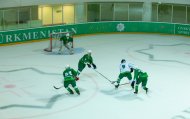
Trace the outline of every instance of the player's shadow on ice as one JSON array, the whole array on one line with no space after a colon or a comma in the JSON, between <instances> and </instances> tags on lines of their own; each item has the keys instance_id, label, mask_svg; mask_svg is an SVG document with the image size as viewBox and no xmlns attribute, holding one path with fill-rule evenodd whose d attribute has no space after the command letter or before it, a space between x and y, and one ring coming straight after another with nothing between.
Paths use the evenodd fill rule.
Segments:
<instances>
[{"instance_id":1,"label":"player's shadow on ice","mask_svg":"<svg viewBox=\"0 0 190 119\"><path fill-rule=\"evenodd\" d=\"M73 98L80 97L76 94L72 95L68 93L64 93L60 94L54 95L52 97L48 98L41 98L36 100L41 101L45 104L44 105L38 104L40 105L36 104L31 104L30 102L27 104L9 104L4 106L0 106L0 110L2 110L14 108L18 108L31 109L31 108L36 109L51 109L58 101L69 98L69 99L73 97L75 97ZM80 87L80 92L85 92L85 89L81 88Z\"/></svg>"},{"instance_id":2,"label":"player's shadow on ice","mask_svg":"<svg viewBox=\"0 0 190 119\"><path fill-rule=\"evenodd\" d=\"M70 52L68 50L64 50L63 53L58 53L57 49L56 51L48 52L44 51L42 52L46 55L72 55L68 53ZM84 52L86 50L84 48L78 47L76 48L74 48L74 54L71 54L74 55L79 54Z\"/></svg>"},{"instance_id":3,"label":"player's shadow on ice","mask_svg":"<svg viewBox=\"0 0 190 119\"><path fill-rule=\"evenodd\" d=\"M125 90L119 90L119 91L115 89L110 89L112 90L101 90L99 91L106 95L117 95L119 93L123 92Z\"/></svg>"},{"instance_id":4,"label":"player's shadow on ice","mask_svg":"<svg viewBox=\"0 0 190 119\"><path fill-rule=\"evenodd\" d=\"M43 109L48 109L52 108L57 101L66 96L64 95L55 95L51 97L50 97L48 101L46 102L45 100L44 105L30 104L31 103L27 104L13 104L2 106L1 105L0 110L8 109L13 108L26 108L24 109L28 108Z\"/></svg>"},{"instance_id":5,"label":"player's shadow on ice","mask_svg":"<svg viewBox=\"0 0 190 119\"><path fill-rule=\"evenodd\" d=\"M112 89L110 90L103 90L99 91L106 95L112 96L117 99L125 101L129 101L138 100L142 101L143 99L139 97L135 94L134 95L133 90L128 89L126 90L116 89Z\"/></svg>"},{"instance_id":6,"label":"player's shadow on ice","mask_svg":"<svg viewBox=\"0 0 190 119\"><path fill-rule=\"evenodd\" d=\"M140 97L137 97L139 96L133 93L128 93L128 94L117 96L115 96L115 98L123 101L132 101L137 100L142 101L144 100Z\"/></svg>"}]
</instances>

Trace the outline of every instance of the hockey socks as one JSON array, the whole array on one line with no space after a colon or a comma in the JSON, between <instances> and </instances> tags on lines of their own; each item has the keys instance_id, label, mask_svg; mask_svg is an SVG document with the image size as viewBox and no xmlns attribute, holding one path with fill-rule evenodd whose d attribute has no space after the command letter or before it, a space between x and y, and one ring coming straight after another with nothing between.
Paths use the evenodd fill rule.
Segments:
<instances>
[{"instance_id":1,"label":"hockey socks","mask_svg":"<svg viewBox=\"0 0 190 119\"><path fill-rule=\"evenodd\" d=\"M143 87L143 88L146 92L147 95L148 92L148 88L147 87Z\"/></svg>"},{"instance_id":2,"label":"hockey socks","mask_svg":"<svg viewBox=\"0 0 190 119\"><path fill-rule=\"evenodd\" d=\"M67 88L66 88L69 92L70 94L74 94L74 93L69 87Z\"/></svg>"},{"instance_id":3,"label":"hockey socks","mask_svg":"<svg viewBox=\"0 0 190 119\"><path fill-rule=\"evenodd\" d=\"M74 88L77 94L80 95L80 92L78 88L76 87Z\"/></svg>"},{"instance_id":4,"label":"hockey socks","mask_svg":"<svg viewBox=\"0 0 190 119\"><path fill-rule=\"evenodd\" d=\"M135 92L133 93L138 94L138 86L135 86Z\"/></svg>"},{"instance_id":5,"label":"hockey socks","mask_svg":"<svg viewBox=\"0 0 190 119\"><path fill-rule=\"evenodd\" d=\"M133 93L138 94L138 86L135 86L135 92ZM148 92L148 88L147 87L143 87L143 88L146 92L147 95Z\"/></svg>"},{"instance_id":6,"label":"hockey socks","mask_svg":"<svg viewBox=\"0 0 190 119\"><path fill-rule=\"evenodd\" d=\"M77 76L79 76L81 72L78 70L77 72Z\"/></svg>"},{"instance_id":7,"label":"hockey socks","mask_svg":"<svg viewBox=\"0 0 190 119\"><path fill-rule=\"evenodd\" d=\"M77 89L75 89L75 90L78 95L80 95L80 91Z\"/></svg>"},{"instance_id":8,"label":"hockey socks","mask_svg":"<svg viewBox=\"0 0 190 119\"><path fill-rule=\"evenodd\" d=\"M134 87L135 81L132 81L131 86L134 90Z\"/></svg>"}]
</instances>

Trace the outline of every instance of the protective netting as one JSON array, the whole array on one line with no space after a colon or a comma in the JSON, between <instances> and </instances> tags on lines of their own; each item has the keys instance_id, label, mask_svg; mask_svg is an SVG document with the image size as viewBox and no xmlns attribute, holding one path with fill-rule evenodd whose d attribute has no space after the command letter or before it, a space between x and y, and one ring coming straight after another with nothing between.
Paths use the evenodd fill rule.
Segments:
<instances>
[{"instance_id":1,"label":"protective netting","mask_svg":"<svg viewBox=\"0 0 190 119\"><path fill-rule=\"evenodd\" d=\"M44 49L45 50L43 51L52 52L53 49L60 48L61 47L61 43L60 39L61 37L66 35L67 33L71 34L68 32L61 32L57 33L51 33L50 35L49 42L49 46L48 47Z\"/></svg>"}]
</instances>

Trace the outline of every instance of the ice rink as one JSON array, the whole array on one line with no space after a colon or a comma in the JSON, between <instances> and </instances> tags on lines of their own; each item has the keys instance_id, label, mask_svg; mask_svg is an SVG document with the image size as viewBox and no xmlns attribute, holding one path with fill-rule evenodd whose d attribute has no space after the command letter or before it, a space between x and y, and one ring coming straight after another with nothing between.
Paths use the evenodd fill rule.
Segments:
<instances>
[{"instance_id":1,"label":"ice rink","mask_svg":"<svg viewBox=\"0 0 190 119\"><path fill-rule=\"evenodd\" d=\"M97 34L97 35L74 37L75 55L59 55L55 53L46 53L42 50L48 46L48 41L37 42L0 47L0 119L190 119L190 37L168 35L154 34ZM149 77L148 82L149 93L147 95L139 85L139 94L135 95L129 84L123 85L116 90L112 84L106 79L92 69L86 67L80 75L80 79L77 84L81 93L80 97L76 94L70 96L64 88L56 90L52 86L61 87L63 78L62 73L67 64L77 70L78 61L90 48L92 51L92 56L99 72L111 80L116 80L119 74L119 66L121 59L125 59L129 62L134 64L148 73ZM123 78L122 83L128 82L127 78Z\"/></svg>"}]
</instances>

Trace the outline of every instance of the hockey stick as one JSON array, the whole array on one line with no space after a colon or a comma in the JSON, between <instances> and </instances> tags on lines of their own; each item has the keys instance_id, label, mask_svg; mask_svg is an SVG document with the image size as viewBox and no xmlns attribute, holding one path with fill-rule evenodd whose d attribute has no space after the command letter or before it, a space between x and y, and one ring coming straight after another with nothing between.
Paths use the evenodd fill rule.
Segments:
<instances>
[{"instance_id":1,"label":"hockey stick","mask_svg":"<svg viewBox=\"0 0 190 119\"><path fill-rule=\"evenodd\" d=\"M122 85L131 84L128 82L127 83L119 84Z\"/></svg>"},{"instance_id":2,"label":"hockey stick","mask_svg":"<svg viewBox=\"0 0 190 119\"><path fill-rule=\"evenodd\" d=\"M115 85L113 84L117 81L112 81L105 76L101 73L94 69L94 71L95 71L106 79L112 84ZM119 84L122 85L131 84L129 83L122 83L124 84Z\"/></svg>"},{"instance_id":3,"label":"hockey stick","mask_svg":"<svg viewBox=\"0 0 190 119\"><path fill-rule=\"evenodd\" d=\"M122 85L130 84L131 83L127 82L125 83L119 84ZM113 84L118 81L113 81L111 83Z\"/></svg>"},{"instance_id":4,"label":"hockey stick","mask_svg":"<svg viewBox=\"0 0 190 119\"><path fill-rule=\"evenodd\" d=\"M94 69L94 71L101 75L103 77L107 80L112 84L112 81L105 76L101 73Z\"/></svg>"},{"instance_id":5,"label":"hockey stick","mask_svg":"<svg viewBox=\"0 0 190 119\"><path fill-rule=\"evenodd\" d=\"M59 87L53 86L55 89L59 89L65 86L61 85L63 86Z\"/></svg>"}]
</instances>

